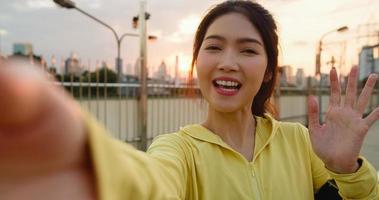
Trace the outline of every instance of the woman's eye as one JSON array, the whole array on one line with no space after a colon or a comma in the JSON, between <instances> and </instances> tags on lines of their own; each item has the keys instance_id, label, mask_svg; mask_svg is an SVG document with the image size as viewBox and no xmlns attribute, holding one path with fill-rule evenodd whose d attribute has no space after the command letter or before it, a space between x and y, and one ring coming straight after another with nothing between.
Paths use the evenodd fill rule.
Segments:
<instances>
[{"instance_id":1,"label":"woman's eye","mask_svg":"<svg viewBox=\"0 0 379 200\"><path fill-rule=\"evenodd\" d=\"M217 51L221 50L221 48L217 46L208 46L205 48L206 50Z\"/></svg>"},{"instance_id":2,"label":"woman's eye","mask_svg":"<svg viewBox=\"0 0 379 200\"><path fill-rule=\"evenodd\" d=\"M240 52L248 55L254 55L258 54L255 50L251 49L245 49Z\"/></svg>"}]
</instances>

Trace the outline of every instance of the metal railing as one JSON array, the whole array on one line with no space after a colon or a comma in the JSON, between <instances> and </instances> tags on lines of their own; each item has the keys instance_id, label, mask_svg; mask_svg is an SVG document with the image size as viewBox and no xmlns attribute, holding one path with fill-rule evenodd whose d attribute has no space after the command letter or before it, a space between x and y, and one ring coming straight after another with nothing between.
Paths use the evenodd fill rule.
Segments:
<instances>
[{"instance_id":1,"label":"metal railing","mask_svg":"<svg viewBox=\"0 0 379 200\"><path fill-rule=\"evenodd\" d=\"M138 117L137 113L139 85L138 83L108 83L68 82L56 82L64 87L81 105L85 109L94 115L106 128L114 137L121 140L132 144L137 147L141 140L140 133L138 133ZM146 139L149 146L153 138L161 134L173 132L177 131L179 128L188 124L199 123L205 119L207 111L207 105L206 101L202 99L198 88L185 85L163 84L152 84L148 84L147 127ZM287 121L295 121L307 125L307 97L309 93L309 89L281 88L274 97L280 120ZM379 92L375 91L368 106L367 111L372 110L374 107L379 105ZM322 98L322 111L325 112L328 104L328 89L323 87Z\"/></svg>"}]
</instances>

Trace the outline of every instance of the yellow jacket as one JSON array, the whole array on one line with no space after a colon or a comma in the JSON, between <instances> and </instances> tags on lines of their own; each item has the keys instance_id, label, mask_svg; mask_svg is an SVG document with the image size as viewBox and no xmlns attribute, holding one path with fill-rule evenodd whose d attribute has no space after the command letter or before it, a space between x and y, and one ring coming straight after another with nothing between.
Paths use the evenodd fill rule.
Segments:
<instances>
[{"instance_id":1,"label":"yellow jacket","mask_svg":"<svg viewBox=\"0 0 379 200\"><path fill-rule=\"evenodd\" d=\"M357 172L352 174L336 174L327 170L322 162L314 153L311 146L307 128L297 123L278 122L268 115L264 117L257 117L254 157L252 163L245 159L242 155L231 148L215 134L200 125L190 125L180 129L177 133L168 134L160 136L153 142L148 151L153 158L161 181L166 184L171 198L196 200L232 200L236 199L241 200L247 199L262 200L306 200L314 198L314 193L329 179L334 178L338 186L340 195L345 199L379 199L379 188L377 180L376 170L364 158L361 166Z\"/></svg>"},{"instance_id":2,"label":"yellow jacket","mask_svg":"<svg viewBox=\"0 0 379 200\"><path fill-rule=\"evenodd\" d=\"M88 136L88 144L94 170L98 198L104 200L163 200L170 199L164 183L160 180L152 159L143 152L138 151L129 145L111 138L99 124L88 115L85 120Z\"/></svg>"}]
</instances>

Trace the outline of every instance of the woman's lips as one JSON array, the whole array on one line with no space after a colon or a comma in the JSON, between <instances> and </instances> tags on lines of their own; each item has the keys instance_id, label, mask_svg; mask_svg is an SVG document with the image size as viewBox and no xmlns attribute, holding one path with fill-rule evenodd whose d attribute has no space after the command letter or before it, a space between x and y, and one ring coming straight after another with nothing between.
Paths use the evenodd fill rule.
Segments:
<instances>
[{"instance_id":1,"label":"woman's lips","mask_svg":"<svg viewBox=\"0 0 379 200\"><path fill-rule=\"evenodd\" d=\"M232 96L237 94L242 85L238 80L230 77L218 77L212 81L213 85L214 86L217 93L224 96Z\"/></svg>"},{"instance_id":2,"label":"woman's lips","mask_svg":"<svg viewBox=\"0 0 379 200\"><path fill-rule=\"evenodd\" d=\"M218 87L214 86L217 93L224 96L233 96L237 94L239 90L240 89L229 89L221 87Z\"/></svg>"}]
</instances>

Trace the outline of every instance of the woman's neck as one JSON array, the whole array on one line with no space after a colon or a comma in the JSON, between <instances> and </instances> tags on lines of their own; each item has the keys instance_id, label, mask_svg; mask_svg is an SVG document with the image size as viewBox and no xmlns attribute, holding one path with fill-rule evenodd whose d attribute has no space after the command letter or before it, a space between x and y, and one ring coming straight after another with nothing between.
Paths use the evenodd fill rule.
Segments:
<instances>
[{"instance_id":1,"label":"woman's neck","mask_svg":"<svg viewBox=\"0 0 379 200\"><path fill-rule=\"evenodd\" d=\"M232 148L243 155L247 160L251 161L253 157L254 149L255 127L255 120L252 114L250 109L244 109L236 112L230 113L225 113L219 112L209 107L207 119L202 125L210 130L214 133L218 135L226 143Z\"/></svg>"}]
</instances>

